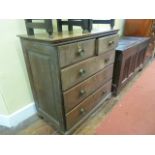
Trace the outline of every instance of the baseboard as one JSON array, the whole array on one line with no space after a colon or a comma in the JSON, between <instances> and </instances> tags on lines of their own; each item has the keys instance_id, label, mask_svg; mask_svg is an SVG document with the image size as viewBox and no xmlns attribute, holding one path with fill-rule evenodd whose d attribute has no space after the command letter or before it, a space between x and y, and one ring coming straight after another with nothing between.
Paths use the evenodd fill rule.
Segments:
<instances>
[{"instance_id":1,"label":"baseboard","mask_svg":"<svg viewBox=\"0 0 155 155\"><path fill-rule=\"evenodd\" d=\"M0 125L2 126L9 127L9 128L17 126L19 124L30 117L36 113L36 111L35 104L33 103L31 103L29 104L21 109L20 109L12 114L10 115L0 115Z\"/></svg>"}]
</instances>

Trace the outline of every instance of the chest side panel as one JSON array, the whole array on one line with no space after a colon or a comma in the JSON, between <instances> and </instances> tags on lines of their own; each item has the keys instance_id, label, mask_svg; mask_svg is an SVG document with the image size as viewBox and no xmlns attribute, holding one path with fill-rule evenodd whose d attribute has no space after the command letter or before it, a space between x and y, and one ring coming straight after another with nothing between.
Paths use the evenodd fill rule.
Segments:
<instances>
[{"instance_id":1,"label":"chest side panel","mask_svg":"<svg viewBox=\"0 0 155 155\"><path fill-rule=\"evenodd\" d=\"M30 81L33 93L34 98L38 112L40 112L43 116L44 114L49 120L53 122L54 125L58 128L64 128L63 111L61 93L61 89L60 85L58 60L57 56L57 52L55 48L49 44L43 43L41 43L23 40L22 43L24 54Z\"/></svg>"}]
</instances>

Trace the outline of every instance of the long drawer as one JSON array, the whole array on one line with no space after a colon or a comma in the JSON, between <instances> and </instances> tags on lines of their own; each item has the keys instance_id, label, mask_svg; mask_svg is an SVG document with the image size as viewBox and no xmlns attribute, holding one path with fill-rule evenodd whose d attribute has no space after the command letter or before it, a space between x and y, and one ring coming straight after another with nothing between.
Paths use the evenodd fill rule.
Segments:
<instances>
[{"instance_id":1,"label":"long drawer","mask_svg":"<svg viewBox=\"0 0 155 155\"><path fill-rule=\"evenodd\" d=\"M115 49L115 48L117 44L119 39L118 35L110 35L112 36L108 36L106 37L100 38L97 40L98 46L98 54L101 54L105 52L110 50Z\"/></svg>"},{"instance_id":2,"label":"long drawer","mask_svg":"<svg viewBox=\"0 0 155 155\"><path fill-rule=\"evenodd\" d=\"M65 110L66 114L68 112L81 102L83 100L91 94L100 87L106 82L112 78L113 70L113 64L111 64L104 69L100 71L91 77L82 82L74 87L68 90L63 93L64 99Z\"/></svg>"},{"instance_id":3,"label":"long drawer","mask_svg":"<svg viewBox=\"0 0 155 155\"><path fill-rule=\"evenodd\" d=\"M94 74L102 69L108 65L113 63L114 61L115 51L112 50L112 51L107 52L99 56L94 57L78 63L69 67L65 67L67 68L61 70L61 71L62 89L65 90L86 79L90 76Z\"/></svg>"},{"instance_id":4,"label":"long drawer","mask_svg":"<svg viewBox=\"0 0 155 155\"><path fill-rule=\"evenodd\" d=\"M69 129L81 119L91 111L99 102L101 100L111 92L111 80L108 82L100 88L94 93L83 101L70 112L66 115L67 130L68 129Z\"/></svg>"},{"instance_id":5,"label":"long drawer","mask_svg":"<svg viewBox=\"0 0 155 155\"><path fill-rule=\"evenodd\" d=\"M60 67L64 67L66 66L74 63L85 59L95 55L95 39L89 39L91 40L87 40L78 42L65 45L59 46L58 45L59 57Z\"/></svg>"}]
</instances>

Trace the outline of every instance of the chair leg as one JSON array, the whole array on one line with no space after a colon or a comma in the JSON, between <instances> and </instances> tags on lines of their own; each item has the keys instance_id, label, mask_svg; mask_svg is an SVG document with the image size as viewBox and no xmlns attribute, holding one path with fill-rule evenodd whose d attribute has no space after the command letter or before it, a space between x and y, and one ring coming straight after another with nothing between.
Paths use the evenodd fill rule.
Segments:
<instances>
[{"instance_id":1,"label":"chair leg","mask_svg":"<svg viewBox=\"0 0 155 155\"><path fill-rule=\"evenodd\" d=\"M48 19L46 19L44 20L45 24L46 30L49 35L52 35L53 31L53 29L52 20Z\"/></svg>"},{"instance_id":2,"label":"chair leg","mask_svg":"<svg viewBox=\"0 0 155 155\"><path fill-rule=\"evenodd\" d=\"M73 31L73 27L71 19L68 19L68 31Z\"/></svg>"},{"instance_id":3,"label":"chair leg","mask_svg":"<svg viewBox=\"0 0 155 155\"><path fill-rule=\"evenodd\" d=\"M90 33L93 27L93 20L92 19L88 19L88 29Z\"/></svg>"},{"instance_id":4,"label":"chair leg","mask_svg":"<svg viewBox=\"0 0 155 155\"><path fill-rule=\"evenodd\" d=\"M25 23L28 36L29 35L34 35L34 31L33 28L29 28L27 25L28 23L32 23L32 19L25 19Z\"/></svg>"},{"instance_id":5,"label":"chair leg","mask_svg":"<svg viewBox=\"0 0 155 155\"><path fill-rule=\"evenodd\" d=\"M80 22L82 22L82 26L83 32L88 32L89 30L89 26L88 19L85 19Z\"/></svg>"},{"instance_id":6,"label":"chair leg","mask_svg":"<svg viewBox=\"0 0 155 155\"><path fill-rule=\"evenodd\" d=\"M61 19L57 19L57 26L58 32L62 32L62 20Z\"/></svg>"},{"instance_id":7,"label":"chair leg","mask_svg":"<svg viewBox=\"0 0 155 155\"><path fill-rule=\"evenodd\" d=\"M115 20L113 19L111 19L111 24L110 25L112 30L114 28Z\"/></svg>"}]
</instances>

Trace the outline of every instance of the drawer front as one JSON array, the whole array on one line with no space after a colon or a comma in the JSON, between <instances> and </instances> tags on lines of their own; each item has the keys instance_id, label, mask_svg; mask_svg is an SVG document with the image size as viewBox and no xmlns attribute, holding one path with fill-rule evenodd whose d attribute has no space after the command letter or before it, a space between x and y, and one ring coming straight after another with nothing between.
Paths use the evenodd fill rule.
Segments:
<instances>
[{"instance_id":1,"label":"drawer front","mask_svg":"<svg viewBox=\"0 0 155 155\"><path fill-rule=\"evenodd\" d=\"M118 35L110 35L112 36L108 36L106 37L100 38L97 40L98 46L98 52L96 53L101 54L105 52L110 50L115 49L116 45L117 46L119 38Z\"/></svg>"},{"instance_id":2,"label":"drawer front","mask_svg":"<svg viewBox=\"0 0 155 155\"><path fill-rule=\"evenodd\" d=\"M82 60L83 60L92 56L95 54L95 39L90 39L92 40L88 40L75 43L59 46L58 47L59 55L59 59L60 65L61 67L65 67L66 66Z\"/></svg>"},{"instance_id":3,"label":"drawer front","mask_svg":"<svg viewBox=\"0 0 155 155\"><path fill-rule=\"evenodd\" d=\"M67 113L80 103L83 100L95 91L100 87L106 82L112 78L113 70L113 64L109 66L108 66L104 69L97 73L93 76L87 79L74 87L63 93L64 99L65 109L66 113Z\"/></svg>"},{"instance_id":4,"label":"drawer front","mask_svg":"<svg viewBox=\"0 0 155 155\"><path fill-rule=\"evenodd\" d=\"M81 62L66 68L61 70L62 88L64 90L65 90L86 79L97 72L104 68L106 66L113 63L114 61L115 51L109 51L99 56L93 57Z\"/></svg>"},{"instance_id":5,"label":"drawer front","mask_svg":"<svg viewBox=\"0 0 155 155\"><path fill-rule=\"evenodd\" d=\"M111 79L110 81L106 83L103 87L99 88L96 92L87 98L83 101L76 107L70 112L66 115L67 129L69 129L81 119L91 111L99 102L101 100L111 92Z\"/></svg>"}]
</instances>

